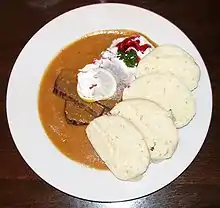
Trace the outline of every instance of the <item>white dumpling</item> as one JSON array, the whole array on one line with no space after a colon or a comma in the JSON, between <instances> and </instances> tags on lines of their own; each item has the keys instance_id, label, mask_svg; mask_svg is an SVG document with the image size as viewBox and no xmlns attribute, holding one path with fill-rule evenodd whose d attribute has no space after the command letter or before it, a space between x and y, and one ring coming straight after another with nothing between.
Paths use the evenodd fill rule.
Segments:
<instances>
[{"instance_id":1,"label":"white dumpling","mask_svg":"<svg viewBox=\"0 0 220 208\"><path fill-rule=\"evenodd\" d=\"M195 89L197 87L200 77L200 69L199 67L194 60L193 57L180 47L173 45L161 45L154 49L141 60L137 68L136 72L136 76L139 77L145 75L149 73L170 73L174 75L179 79L191 90Z\"/></svg>"},{"instance_id":2,"label":"white dumpling","mask_svg":"<svg viewBox=\"0 0 220 208\"><path fill-rule=\"evenodd\" d=\"M171 118L170 117L170 113L160 107L155 103L151 101L143 99L129 99L131 100L126 100L119 103L111 110L111 114L118 115L128 119L137 127L144 136L144 138L146 141L149 149L152 162L158 162L170 158L173 154L177 146L179 139L178 132Z\"/></svg>"},{"instance_id":3,"label":"white dumpling","mask_svg":"<svg viewBox=\"0 0 220 208\"><path fill-rule=\"evenodd\" d=\"M123 100L138 98L147 99L151 100L155 102L163 108L168 111L172 112L174 122L177 128L180 128L188 124L193 118L196 112L195 100L192 94L186 86L179 80L175 76L168 74L154 73L156 74L148 74L137 79L131 83L130 87L125 89L123 93Z\"/></svg>"},{"instance_id":4,"label":"white dumpling","mask_svg":"<svg viewBox=\"0 0 220 208\"><path fill-rule=\"evenodd\" d=\"M118 179L125 180L136 180L147 170L150 160L149 151L146 143L143 136L137 128L128 120L122 117L118 116L109 116L105 115L95 119L87 126L86 131L89 140L96 151L100 157L105 163L107 166Z\"/></svg>"}]
</instances>

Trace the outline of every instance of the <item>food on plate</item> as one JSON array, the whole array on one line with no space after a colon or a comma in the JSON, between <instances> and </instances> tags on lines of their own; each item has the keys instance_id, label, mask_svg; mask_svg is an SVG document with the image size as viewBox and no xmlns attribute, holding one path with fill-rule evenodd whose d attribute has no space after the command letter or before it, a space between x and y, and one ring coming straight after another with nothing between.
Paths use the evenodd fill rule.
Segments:
<instances>
[{"instance_id":1,"label":"food on plate","mask_svg":"<svg viewBox=\"0 0 220 208\"><path fill-rule=\"evenodd\" d=\"M178 46L165 44L167 45L161 45L154 49L147 55L141 60L137 68L136 75L138 77L145 75L149 73L164 73L168 72L174 75L178 78L191 90L195 89L197 86L199 81L200 75L200 69L196 62L194 61L193 57L189 54L183 49Z\"/></svg>"},{"instance_id":2,"label":"food on plate","mask_svg":"<svg viewBox=\"0 0 220 208\"><path fill-rule=\"evenodd\" d=\"M180 47L172 45L157 45L143 34L128 30L106 30L86 35L62 50L54 59L46 71L41 83L39 95L39 111L41 122L48 136L57 147L66 155L72 159L93 168L109 170L120 180L133 181L140 180L150 164L161 162L172 157L179 142L178 128L182 128L192 120L196 112L196 103L192 91L197 87L200 76L200 69L191 56Z\"/></svg>"},{"instance_id":3,"label":"food on plate","mask_svg":"<svg viewBox=\"0 0 220 208\"><path fill-rule=\"evenodd\" d=\"M94 69L88 67L85 69L81 70L79 74L78 75L78 79L77 90L79 97L85 101L90 102L98 101L101 100L105 100L111 98L115 95L117 87L117 85L116 81L114 77L109 71L104 69L100 67L98 67Z\"/></svg>"},{"instance_id":4,"label":"food on plate","mask_svg":"<svg viewBox=\"0 0 220 208\"><path fill-rule=\"evenodd\" d=\"M66 100L73 100L78 99L78 97L77 93L75 89L75 85L76 83L74 77L74 71L71 70L67 68L61 68L59 73L55 81L53 91L56 95L61 97L62 98Z\"/></svg>"},{"instance_id":5,"label":"food on plate","mask_svg":"<svg viewBox=\"0 0 220 208\"><path fill-rule=\"evenodd\" d=\"M130 121L122 117L118 116L109 116L105 115L95 119L87 126L86 131L88 138L95 149L101 158L116 177L122 180L132 180L137 178L145 172L148 167L150 159L148 148L144 140L144 136L140 132Z\"/></svg>"},{"instance_id":6,"label":"food on plate","mask_svg":"<svg viewBox=\"0 0 220 208\"><path fill-rule=\"evenodd\" d=\"M186 125L191 121L194 116L196 112L196 107L195 100L192 94L186 86L179 80L173 75L168 73L164 74L158 73L148 74L137 79L129 86L131 87L126 88L123 93L123 100L132 99L137 98L148 99L153 101L162 107L166 110L172 112L174 122L177 128L180 128Z\"/></svg>"},{"instance_id":7,"label":"food on plate","mask_svg":"<svg viewBox=\"0 0 220 208\"><path fill-rule=\"evenodd\" d=\"M129 37L123 37L115 39L109 47L100 54L100 58L93 61L94 62L86 65L86 66L79 70L77 82L77 91L79 95L82 99L86 101L91 102L108 99L120 99L123 91L125 87L129 86L131 82L135 80L136 67L137 67L140 60L151 51L154 47L144 36L140 35L133 35Z\"/></svg>"},{"instance_id":8,"label":"food on plate","mask_svg":"<svg viewBox=\"0 0 220 208\"><path fill-rule=\"evenodd\" d=\"M76 89L76 83L73 78L74 74L72 70L63 68L65 69L62 69L57 78L54 85L54 89L53 92L58 96L64 99L65 101L65 107L64 111L67 122L71 124L78 125L87 124L95 118L102 115L103 113L107 113L114 105L117 101L116 100L112 101L108 105L104 104L107 102L98 101L100 102L85 102L79 97L77 92Z\"/></svg>"},{"instance_id":9,"label":"food on plate","mask_svg":"<svg viewBox=\"0 0 220 208\"><path fill-rule=\"evenodd\" d=\"M38 102L40 119L43 126L49 138L56 146L60 151L73 160L90 167L104 170L108 169L105 164L98 155L87 138L85 130L87 124L98 116L105 115L113 108L115 104L121 101L122 91L118 95L107 99L110 95L114 88L114 81L112 78L113 88L105 90L103 100L97 99L96 92L94 97L87 99L88 91L85 95L77 90L79 74L88 67L95 67L93 71L100 71L100 66L105 66L106 74L111 74L116 81L118 90L123 87L127 87L119 83L115 73L120 69L119 65L124 68L121 71L121 75L125 75L132 78L137 64L137 59L133 60L132 57L141 58L153 48L157 46L154 42L144 35L138 32L129 30L105 30L88 34L61 50L49 65L42 79L39 92L39 98ZM132 44L136 44L132 50L138 49L136 55L133 51L126 56L126 52L117 54L117 50L118 46L124 50L127 46L131 46ZM80 84L84 85L89 79L85 78L81 79ZM146 43L152 47L146 49L144 53L140 52L147 46ZM135 39L131 41L129 37ZM115 61L110 62L110 58ZM116 66L118 70L114 70ZM101 81L101 84L106 84ZM119 44L117 47L115 44ZM139 47L143 45L145 47Z\"/></svg>"},{"instance_id":10,"label":"food on plate","mask_svg":"<svg viewBox=\"0 0 220 208\"><path fill-rule=\"evenodd\" d=\"M77 125L89 124L89 122L90 122L97 117L102 115L104 111L104 109L103 107L96 104L93 106L90 104L86 106L87 105L80 105L80 103L70 101L66 100L68 101L65 101L65 106L64 110L66 121L67 119L67 123Z\"/></svg>"},{"instance_id":11,"label":"food on plate","mask_svg":"<svg viewBox=\"0 0 220 208\"><path fill-rule=\"evenodd\" d=\"M143 99L129 99L131 100L126 100L119 103L111 110L111 115L116 115L121 116L131 121L138 129L142 133L147 144L149 149L151 160L153 162L158 162L170 158L173 154L177 146L179 139L178 132L171 118L170 112L165 110L152 101Z\"/></svg>"}]
</instances>

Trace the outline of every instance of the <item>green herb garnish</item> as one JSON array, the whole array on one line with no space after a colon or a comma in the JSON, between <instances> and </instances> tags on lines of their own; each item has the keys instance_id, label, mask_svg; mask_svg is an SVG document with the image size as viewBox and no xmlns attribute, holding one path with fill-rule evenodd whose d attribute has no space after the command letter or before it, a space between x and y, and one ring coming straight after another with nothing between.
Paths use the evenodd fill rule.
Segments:
<instances>
[{"instance_id":1,"label":"green herb garnish","mask_svg":"<svg viewBox=\"0 0 220 208\"><path fill-rule=\"evenodd\" d=\"M138 65L138 56L135 50L132 49L126 52L120 51L117 52L118 59L119 58L121 60L123 60L127 67L134 67Z\"/></svg>"}]
</instances>

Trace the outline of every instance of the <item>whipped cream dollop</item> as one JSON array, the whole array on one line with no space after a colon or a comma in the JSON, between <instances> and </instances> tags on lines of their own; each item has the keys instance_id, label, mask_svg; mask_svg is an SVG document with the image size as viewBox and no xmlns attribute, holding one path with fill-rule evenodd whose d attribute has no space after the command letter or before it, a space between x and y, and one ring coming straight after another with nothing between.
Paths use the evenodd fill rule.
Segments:
<instances>
[{"instance_id":1,"label":"whipped cream dollop","mask_svg":"<svg viewBox=\"0 0 220 208\"><path fill-rule=\"evenodd\" d=\"M86 65L83 69L80 70L77 76L78 80L77 87L77 91L80 97L84 100L90 102L101 100L105 100L111 98L117 99L122 93L124 89L128 86L135 80L135 76L136 68L140 60L152 50L153 48L152 44L145 38L142 36L130 36L132 37L114 39L110 47L101 53L101 58L96 60L91 64Z\"/></svg>"},{"instance_id":2,"label":"whipped cream dollop","mask_svg":"<svg viewBox=\"0 0 220 208\"><path fill-rule=\"evenodd\" d=\"M90 64L86 66L86 67L82 69L78 75L78 82L77 89L78 93L81 98L82 99L88 102L90 102L100 100L104 100L114 96L114 95L116 91L117 85L116 81L114 77L109 71L99 67L99 66L94 64Z\"/></svg>"}]
</instances>

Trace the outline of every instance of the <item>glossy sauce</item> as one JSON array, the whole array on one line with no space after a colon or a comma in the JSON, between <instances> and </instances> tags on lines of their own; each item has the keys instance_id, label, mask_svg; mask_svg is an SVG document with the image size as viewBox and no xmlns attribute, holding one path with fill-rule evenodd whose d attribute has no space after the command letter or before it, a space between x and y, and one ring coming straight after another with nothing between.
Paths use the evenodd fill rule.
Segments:
<instances>
[{"instance_id":1,"label":"glossy sauce","mask_svg":"<svg viewBox=\"0 0 220 208\"><path fill-rule=\"evenodd\" d=\"M52 61L46 70L41 82L39 93L38 105L40 118L45 131L50 139L61 152L73 160L90 167L98 169L107 169L103 161L98 156L87 138L85 131L86 126L75 126L67 123L64 114L64 100L58 97L52 92L55 81L59 73L61 68L70 68L77 74L78 70L82 68L87 64L91 63L96 58L98 58L101 52L110 46L111 42L116 38L140 34L136 32L127 30L111 30L107 31L102 31L94 34L90 34L71 44L62 50ZM157 45L145 36L155 47Z\"/></svg>"}]
</instances>

